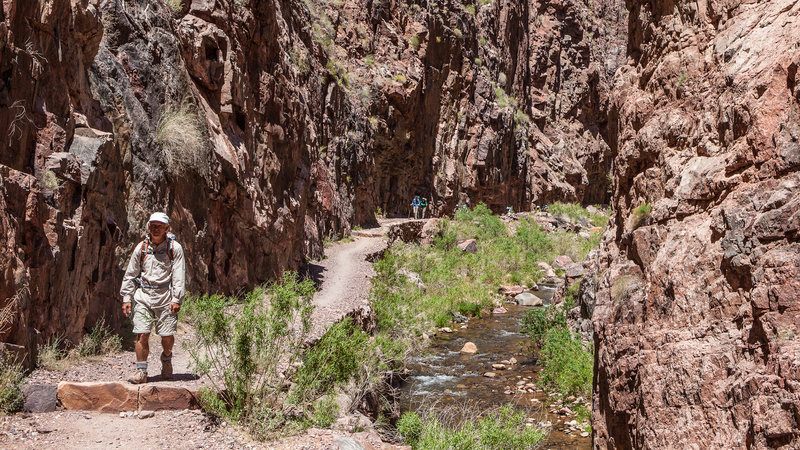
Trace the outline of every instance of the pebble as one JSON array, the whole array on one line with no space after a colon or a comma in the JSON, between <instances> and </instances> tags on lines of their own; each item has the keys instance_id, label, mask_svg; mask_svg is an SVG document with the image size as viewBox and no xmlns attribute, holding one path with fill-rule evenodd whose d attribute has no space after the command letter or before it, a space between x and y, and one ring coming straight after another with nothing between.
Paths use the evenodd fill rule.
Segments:
<instances>
[{"instance_id":1,"label":"pebble","mask_svg":"<svg viewBox=\"0 0 800 450\"><path fill-rule=\"evenodd\" d=\"M580 435L583 437L588 437L590 433L584 431L584 433L583 431Z\"/></svg>"},{"instance_id":2,"label":"pebble","mask_svg":"<svg viewBox=\"0 0 800 450\"><path fill-rule=\"evenodd\" d=\"M512 357L509 360L510 364L514 365L515 364L519 361L516 358Z\"/></svg>"},{"instance_id":3,"label":"pebble","mask_svg":"<svg viewBox=\"0 0 800 450\"><path fill-rule=\"evenodd\" d=\"M496 377L497 374L493 372L485 372L483 376L485 377L492 378Z\"/></svg>"},{"instance_id":4,"label":"pebble","mask_svg":"<svg viewBox=\"0 0 800 450\"><path fill-rule=\"evenodd\" d=\"M502 364L492 364L492 368L496 370L502 370L506 369L506 365Z\"/></svg>"},{"instance_id":5,"label":"pebble","mask_svg":"<svg viewBox=\"0 0 800 450\"><path fill-rule=\"evenodd\" d=\"M451 333L453 332L451 328L447 327L443 327L438 330L441 332L447 333Z\"/></svg>"},{"instance_id":6,"label":"pebble","mask_svg":"<svg viewBox=\"0 0 800 450\"><path fill-rule=\"evenodd\" d=\"M120 412L119 415L120 418L124 418L126 417L126 413L124 412Z\"/></svg>"},{"instance_id":7,"label":"pebble","mask_svg":"<svg viewBox=\"0 0 800 450\"><path fill-rule=\"evenodd\" d=\"M142 410L144 411L140 411L138 416L140 420L141 419L144 419L154 417L154 411L148 410Z\"/></svg>"}]
</instances>

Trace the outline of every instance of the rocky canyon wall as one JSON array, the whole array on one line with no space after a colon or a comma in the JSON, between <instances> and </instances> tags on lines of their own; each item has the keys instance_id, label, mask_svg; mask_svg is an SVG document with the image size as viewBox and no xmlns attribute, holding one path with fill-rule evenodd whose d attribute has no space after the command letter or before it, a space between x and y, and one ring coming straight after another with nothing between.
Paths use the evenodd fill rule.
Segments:
<instances>
[{"instance_id":1,"label":"rocky canyon wall","mask_svg":"<svg viewBox=\"0 0 800 450\"><path fill-rule=\"evenodd\" d=\"M796 72L800 63L800 2L787 0L761 1L630 1L628 63L616 73L609 119L609 139L614 155L613 221L600 258L593 318L596 359L593 418L595 448L797 448L800 444L800 338L800 198L800 81Z\"/></svg>"},{"instance_id":2,"label":"rocky canyon wall","mask_svg":"<svg viewBox=\"0 0 800 450\"><path fill-rule=\"evenodd\" d=\"M622 7L609 0L554 0L453 2L241 0L5 0L0 15L0 130L9 137L0 141L0 269L0 306L12 305L16 320L0 339L30 348L56 334L74 342L101 317L116 327L120 322L118 291L124 266L152 210L166 210L187 255L189 285L192 292L238 292L300 265L304 258L321 256L323 237L347 234L353 225L374 222L376 209L403 215L413 195L429 196L435 213L450 213L459 203L484 201L498 210L510 205L519 210L558 199L604 203L608 197L609 148L604 142L608 82L623 56Z\"/></svg>"}]
</instances>

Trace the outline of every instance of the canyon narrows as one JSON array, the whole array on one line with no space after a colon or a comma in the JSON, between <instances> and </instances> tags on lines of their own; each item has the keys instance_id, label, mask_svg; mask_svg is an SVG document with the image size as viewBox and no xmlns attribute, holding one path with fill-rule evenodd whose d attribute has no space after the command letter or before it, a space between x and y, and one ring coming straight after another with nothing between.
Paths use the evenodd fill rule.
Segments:
<instances>
[{"instance_id":1,"label":"canyon narrows","mask_svg":"<svg viewBox=\"0 0 800 450\"><path fill-rule=\"evenodd\" d=\"M186 254L190 290L231 294L250 288L322 256L324 239L347 236L355 226L376 225L376 214L407 215L414 195L427 196L433 216L451 215L459 205L483 202L495 211L527 211L555 201L611 205L611 221L577 295L584 333L593 332L595 362L592 436L594 448L766 448L793 448L800 445L800 352L800 199L800 43L800 3L795 0L681 0L658 2L635 0L412 1L386 0L5 0L0 9L0 233L0 307L13 311L11 326L0 331L0 343L28 354L55 335L76 342L102 318L115 328L122 323L117 296L126 262L152 210L168 210Z\"/></svg>"}]
</instances>

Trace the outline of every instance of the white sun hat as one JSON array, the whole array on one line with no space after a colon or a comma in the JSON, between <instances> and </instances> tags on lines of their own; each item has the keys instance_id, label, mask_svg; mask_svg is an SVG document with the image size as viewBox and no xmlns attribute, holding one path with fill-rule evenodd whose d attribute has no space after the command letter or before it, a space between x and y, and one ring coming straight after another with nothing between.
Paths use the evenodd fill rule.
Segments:
<instances>
[{"instance_id":1,"label":"white sun hat","mask_svg":"<svg viewBox=\"0 0 800 450\"><path fill-rule=\"evenodd\" d=\"M160 222L165 224L169 224L169 218L165 213L161 212L154 212L150 217L148 222Z\"/></svg>"}]
</instances>

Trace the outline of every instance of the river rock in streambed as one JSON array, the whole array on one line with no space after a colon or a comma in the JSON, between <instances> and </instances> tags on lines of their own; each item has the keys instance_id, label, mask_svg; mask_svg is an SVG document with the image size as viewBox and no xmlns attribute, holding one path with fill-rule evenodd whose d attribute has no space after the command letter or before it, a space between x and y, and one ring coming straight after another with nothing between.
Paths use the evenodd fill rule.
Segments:
<instances>
[{"instance_id":1,"label":"river rock in streambed","mask_svg":"<svg viewBox=\"0 0 800 450\"><path fill-rule=\"evenodd\" d=\"M518 305L523 306L543 306L543 300L535 295L529 292L524 292L519 294L515 297L515 301Z\"/></svg>"},{"instance_id":2,"label":"river rock in streambed","mask_svg":"<svg viewBox=\"0 0 800 450\"><path fill-rule=\"evenodd\" d=\"M460 351L462 353L471 354L475 354L477 351L477 347L474 343L470 342L466 342Z\"/></svg>"}]
</instances>

